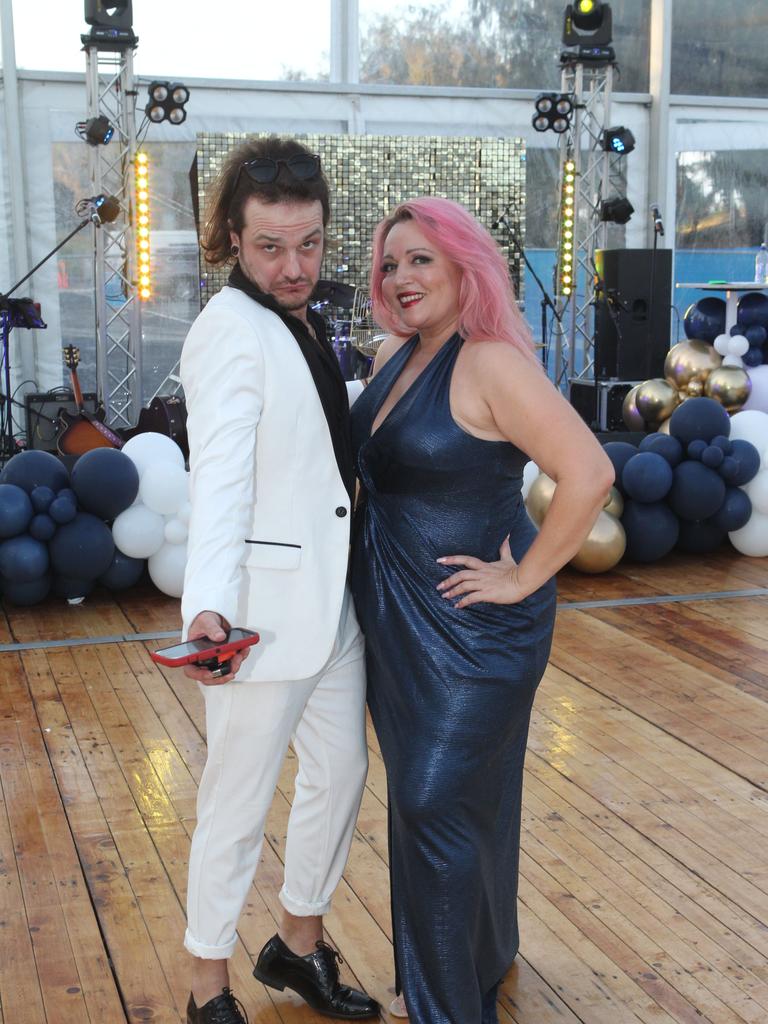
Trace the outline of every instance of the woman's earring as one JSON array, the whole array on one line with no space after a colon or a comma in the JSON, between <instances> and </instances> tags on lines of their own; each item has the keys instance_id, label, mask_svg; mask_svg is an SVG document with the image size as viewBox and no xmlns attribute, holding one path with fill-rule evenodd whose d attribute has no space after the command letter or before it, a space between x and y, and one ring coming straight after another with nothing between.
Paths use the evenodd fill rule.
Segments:
<instances>
[{"instance_id":1,"label":"woman's earring","mask_svg":"<svg viewBox=\"0 0 768 1024\"><path fill-rule=\"evenodd\" d=\"M231 247L230 252L232 257L236 257L239 255L240 249L239 245L233 244Z\"/></svg>"}]
</instances>

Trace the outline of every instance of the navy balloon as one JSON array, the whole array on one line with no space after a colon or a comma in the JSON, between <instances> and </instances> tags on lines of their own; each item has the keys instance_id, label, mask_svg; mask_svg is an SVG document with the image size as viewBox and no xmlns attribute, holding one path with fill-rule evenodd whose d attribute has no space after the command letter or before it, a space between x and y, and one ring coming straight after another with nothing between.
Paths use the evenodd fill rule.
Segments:
<instances>
[{"instance_id":1,"label":"navy balloon","mask_svg":"<svg viewBox=\"0 0 768 1024\"><path fill-rule=\"evenodd\" d=\"M10 459L0 474L0 483L13 484L22 488L29 494L38 486L45 486L57 491L69 485L69 475L63 463L49 452L30 450L21 453Z\"/></svg>"},{"instance_id":2,"label":"navy balloon","mask_svg":"<svg viewBox=\"0 0 768 1024\"><path fill-rule=\"evenodd\" d=\"M730 420L727 412L719 402L707 397L694 397L682 402L673 412L669 421L669 433L686 446L692 441L701 439L709 443L717 435L730 436Z\"/></svg>"},{"instance_id":3,"label":"navy balloon","mask_svg":"<svg viewBox=\"0 0 768 1024\"><path fill-rule=\"evenodd\" d=\"M642 452L648 451L662 456L673 468L683 459L683 450L679 441L670 435L659 433L653 433L642 439L638 448Z\"/></svg>"},{"instance_id":4,"label":"navy balloon","mask_svg":"<svg viewBox=\"0 0 768 1024\"><path fill-rule=\"evenodd\" d=\"M603 445L604 452L609 458L613 465L615 473L615 485L620 492L624 494L622 482L622 475L624 467L629 460L638 453L638 448L627 442L608 442Z\"/></svg>"},{"instance_id":5,"label":"navy balloon","mask_svg":"<svg viewBox=\"0 0 768 1024\"><path fill-rule=\"evenodd\" d=\"M32 490L30 497L33 507L36 513L45 513L56 496L52 488L45 486L38 486Z\"/></svg>"},{"instance_id":6,"label":"navy balloon","mask_svg":"<svg viewBox=\"0 0 768 1024\"><path fill-rule=\"evenodd\" d=\"M745 328L743 333L749 342L751 346L762 348L768 336L768 332L763 325L754 324Z\"/></svg>"},{"instance_id":7,"label":"navy balloon","mask_svg":"<svg viewBox=\"0 0 768 1024\"><path fill-rule=\"evenodd\" d=\"M737 470L733 478L727 481L737 486L742 486L754 478L760 470L761 461L759 451L749 442L742 439L735 439L732 443L733 447L732 458L736 461Z\"/></svg>"},{"instance_id":8,"label":"navy balloon","mask_svg":"<svg viewBox=\"0 0 768 1024\"><path fill-rule=\"evenodd\" d=\"M691 522L683 520L680 524L680 531L677 545L678 549L689 553L704 554L716 551L721 545L725 538L725 532L711 521L699 521Z\"/></svg>"},{"instance_id":9,"label":"navy balloon","mask_svg":"<svg viewBox=\"0 0 768 1024\"><path fill-rule=\"evenodd\" d=\"M112 562L107 571L98 578L99 583L111 590L122 590L135 585L141 577L146 563L145 559L133 558L116 549Z\"/></svg>"},{"instance_id":10,"label":"navy balloon","mask_svg":"<svg viewBox=\"0 0 768 1024\"><path fill-rule=\"evenodd\" d=\"M763 362L764 354L762 349L758 347L752 347L742 356L742 360L745 365L749 367L755 367L761 365Z\"/></svg>"},{"instance_id":11,"label":"navy balloon","mask_svg":"<svg viewBox=\"0 0 768 1024\"><path fill-rule=\"evenodd\" d=\"M641 562L653 562L663 557L673 549L677 541L679 533L679 520L664 501L653 503L640 503L630 499L626 501L621 521L626 533L627 541L626 557L631 560Z\"/></svg>"},{"instance_id":12,"label":"navy balloon","mask_svg":"<svg viewBox=\"0 0 768 1024\"><path fill-rule=\"evenodd\" d=\"M41 541L47 541L52 538L56 530L57 526L53 519L48 515L44 513L39 513L33 517L29 525L28 532L34 538Z\"/></svg>"},{"instance_id":13,"label":"navy balloon","mask_svg":"<svg viewBox=\"0 0 768 1024\"><path fill-rule=\"evenodd\" d=\"M78 513L74 520L59 527L56 534L50 543L51 562L57 575L78 580L94 580L109 568L114 554L114 543L111 530L102 520L88 513Z\"/></svg>"},{"instance_id":14,"label":"navy balloon","mask_svg":"<svg viewBox=\"0 0 768 1024\"><path fill-rule=\"evenodd\" d=\"M687 447L686 452L689 458L692 459L701 460L702 457L708 446L705 440L697 438L690 442Z\"/></svg>"},{"instance_id":15,"label":"navy balloon","mask_svg":"<svg viewBox=\"0 0 768 1024\"><path fill-rule=\"evenodd\" d=\"M737 319L739 324L745 328L756 325L768 329L768 298L759 291L745 293L739 301Z\"/></svg>"},{"instance_id":16,"label":"navy balloon","mask_svg":"<svg viewBox=\"0 0 768 1024\"><path fill-rule=\"evenodd\" d=\"M668 498L670 507L680 518L692 521L704 520L715 514L720 507L725 497L726 486L721 476L715 471L696 461L685 461L673 470L674 479Z\"/></svg>"},{"instance_id":17,"label":"navy balloon","mask_svg":"<svg viewBox=\"0 0 768 1024\"><path fill-rule=\"evenodd\" d=\"M55 576L53 583L53 591L58 596L67 599L73 599L85 597L92 591L95 585L94 581L67 577L65 576Z\"/></svg>"},{"instance_id":18,"label":"navy balloon","mask_svg":"<svg viewBox=\"0 0 768 1024\"><path fill-rule=\"evenodd\" d=\"M699 300L688 308L684 317L684 329L687 337L713 343L717 337L725 332L726 305L724 300L709 296Z\"/></svg>"},{"instance_id":19,"label":"navy balloon","mask_svg":"<svg viewBox=\"0 0 768 1024\"><path fill-rule=\"evenodd\" d=\"M60 525L71 522L75 517L77 513L77 508L75 499L60 494L51 504L47 512L55 522Z\"/></svg>"},{"instance_id":20,"label":"navy balloon","mask_svg":"<svg viewBox=\"0 0 768 1024\"><path fill-rule=\"evenodd\" d=\"M723 463L725 455L721 447L713 444L706 447L701 456L701 461L704 466L714 469L716 469Z\"/></svg>"},{"instance_id":21,"label":"navy balloon","mask_svg":"<svg viewBox=\"0 0 768 1024\"><path fill-rule=\"evenodd\" d=\"M26 491L16 485L8 484L0 484L0 539L12 537L22 533L27 529L34 512L32 503Z\"/></svg>"},{"instance_id":22,"label":"navy balloon","mask_svg":"<svg viewBox=\"0 0 768 1024\"><path fill-rule=\"evenodd\" d=\"M47 572L49 564L48 547L43 543L25 534L3 541L0 545L0 573L6 581L21 583L26 583L39 578Z\"/></svg>"},{"instance_id":23,"label":"navy balloon","mask_svg":"<svg viewBox=\"0 0 768 1024\"><path fill-rule=\"evenodd\" d=\"M623 489L628 496L640 502L656 502L664 498L671 488L673 480L673 470L669 463L662 455L651 452L639 452L625 464L622 474Z\"/></svg>"},{"instance_id":24,"label":"navy balloon","mask_svg":"<svg viewBox=\"0 0 768 1024\"><path fill-rule=\"evenodd\" d=\"M42 576L29 582L6 582L3 587L3 598L8 603L21 606L30 606L41 602L49 593L51 585L51 577L47 573Z\"/></svg>"},{"instance_id":25,"label":"navy balloon","mask_svg":"<svg viewBox=\"0 0 768 1024\"><path fill-rule=\"evenodd\" d=\"M724 500L719 509L711 518L710 522L718 528L725 532L731 532L742 528L749 521L752 511L751 501L747 494L739 487L727 487Z\"/></svg>"},{"instance_id":26,"label":"navy balloon","mask_svg":"<svg viewBox=\"0 0 768 1024\"><path fill-rule=\"evenodd\" d=\"M123 511L132 505L138 493L139 485L139 473L133 461L119 450L110 448L97 448L83 454L76 462L71 475L72 486L81 508L105 520L113 520Z\"/></svg>"}]
</instances>

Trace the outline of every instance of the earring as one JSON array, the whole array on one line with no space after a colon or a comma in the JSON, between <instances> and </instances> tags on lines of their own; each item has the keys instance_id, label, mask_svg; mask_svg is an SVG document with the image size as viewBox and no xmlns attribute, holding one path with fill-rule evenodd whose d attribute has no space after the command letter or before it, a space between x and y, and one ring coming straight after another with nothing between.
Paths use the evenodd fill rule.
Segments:
<instances>
[{"instance_id":1,"label":"earring","mask_svg":"<svg viewBox=\"0 0 768 1024\"><path fill-rule=\"evenodd\" d=\"M230 252L233 257L237 257L239 255L240 249L239 245L233 244L231 247Z\"/></svg>"}]
</instances>

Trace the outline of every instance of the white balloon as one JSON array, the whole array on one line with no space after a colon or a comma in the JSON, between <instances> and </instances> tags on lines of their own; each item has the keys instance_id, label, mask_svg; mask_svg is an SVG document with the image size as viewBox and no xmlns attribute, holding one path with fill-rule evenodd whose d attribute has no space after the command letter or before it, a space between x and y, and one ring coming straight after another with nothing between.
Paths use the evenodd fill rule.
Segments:
<instances>
[{"instance_id":1,"label":"white balloon","mask_svg":"<svg viewBox=\"0 0 768 1024\"><path fill-rule=\"evenodd\" d=\"M116 547L124 554L136 558L147 558L155 553L164 543L164 521L162 516L141 504L131 506L117 516L112 527L113 536Z\"/></svg>"},{"instance_id":2,"label":"white balloon","mask_svg":"<svg viewBox=\"0 0 768 1024\"><path fill-rule=\"evenodd\" d=\"M729 352L736 356L743 356L749 349L750 345L748 340L746 337L739 335L731 336Z\"/></svg>"},{"instance_id":3,"label":"white balloon","mask_svg":"<svg viewBox=\"0 0 768 1024\"><path fill-rule=\"evenodd\" d=\"M183 468L184 464L184 455L175 441L164 435L154 432L145 432L137 435L128 440L122 448L122 452L130 457L136 466L140 477L148 466L161 462L171 462Z\"/></svg>"},{"instance_id":4,"label":"white balloon","mask_svg":"<svg viewBox=\"0 0 768 1024\"><path fill-rule=\"evenodd\" d=\"M154 554L148 559L148 569L150 577L157 588L169 596L180 598L183 592L184 576L187 557L187 551L186 544L170 544L166 543Z\"/></svg>"},{"instance_id":5,"label":"white balloon","mask_svg":"<svg viewBox=\"0 0 768 1024\"><path fill-rule=\"evenodd\" d=\"M740 356L732 354L728 354L724 356L721 366L733 366L743 368L743 362Z\"/></svg>"},{"instance_id":6,"label":"white balloon","mask_svg":"<svg viewBox=\"0 0 768 1024\"><path fill-rule=\"evenodd\" d=\"M176 518L189 527L192 511L191 502L187 501L181 505L176 514Z\"/></svg>"},{"instance_id":7,"label":"white balloon","mask_svg":"<svg viewBox=\"0 0 768 1024\"><path fill-rule=\"evenodd\" d=\"M154 511L163 515L176 514L181 505L187 502L189 490L188 475L184 468L167 462L158 462L147 467L141 475L139 492L146 506Z\"/></svg>"},{"instance_id":8,"label":"white balloon","mask_svg":"<svg viewBox=\"0 0 768 1024\"><path fill-rule=\"evenodd\" d=\"M713 344L714 347L717 352L722 355L726 355L729 351L730 345L730 335L726 334L722 334L717 336Z\"/></svg>"},{"instance_id":9,"label":"white balloon","mask_svg":"<svg viewBox=\"0 0 768 1024\"><path fill-rule=\"evenodd\" d=\"M762 469L754 478L743 486L743 489L750 499L753 509L753 514L758 513L764 515L768 515L768 470Z\"/></svg>"},{"instance_id":10,"label":"white balloon","mask_svg":"<svg viewBox=\"0 0 768 1024\"><path fill-rule=\"evenodd\" d=\"M171 518L166 522L164 532L166 542L173 544L180 544L186 542L188 535L188 530L187 525L177 518Z\"/></svg>"},{"instance_id":11,"label":"white balloon","mask_svg":"<svg viewBox=\"0 0 768 1024\"><path fill-rule=\"evenodd\" d=\"M756 447L758 451L762 453L768 445L768 413L754 410L736 412L731 419L730 440L739 439L748 441Z\"/></svg>"},{"instance_id":12,"label":"white balloon","mask_svg":"<svg viewBox=\"0 0 768 1024\"><path fill-rule=\"evenodd\" d=\"M534 461L530 461L524 466L523 475L523 480L521 492L523 499L526 499L533 482L538 476L540 472L539 468Z\"/></svg>"},{"instance_id":13,"label":"white balloon","mask_svg":"<svg viewBox=\"0 0 768 1024\"><path fill-rule=\"evenodd\" d=\"M768 556L768 516L754 511L746 525L739 530L729 533L729 539L736 549L746 555L754 557L763 557Z\"/></svg>"}]
</instances>

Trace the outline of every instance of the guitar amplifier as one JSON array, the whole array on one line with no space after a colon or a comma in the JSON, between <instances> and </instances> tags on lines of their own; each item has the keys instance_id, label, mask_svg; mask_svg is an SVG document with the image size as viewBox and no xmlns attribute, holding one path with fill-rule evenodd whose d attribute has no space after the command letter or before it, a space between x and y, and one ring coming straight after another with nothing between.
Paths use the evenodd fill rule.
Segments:
<instances>
[{"instance_id":1,"label":"guitar amplifier","mask_svg":"<svg viewBox=\"0 0 768 1024\"><path fill-rule=\"evenodd\" d=\"M71 390L60 390L56 392L38 393L27 393L24 400L25 410L27 445L29 449L41 450L58 455L57 438L59 431L59 410L63 409L75 416L78 410ZM95 393L84 393L83 398L85 412L96 415L98 409L98 401Z\"/></svg>"}]
</instances>

